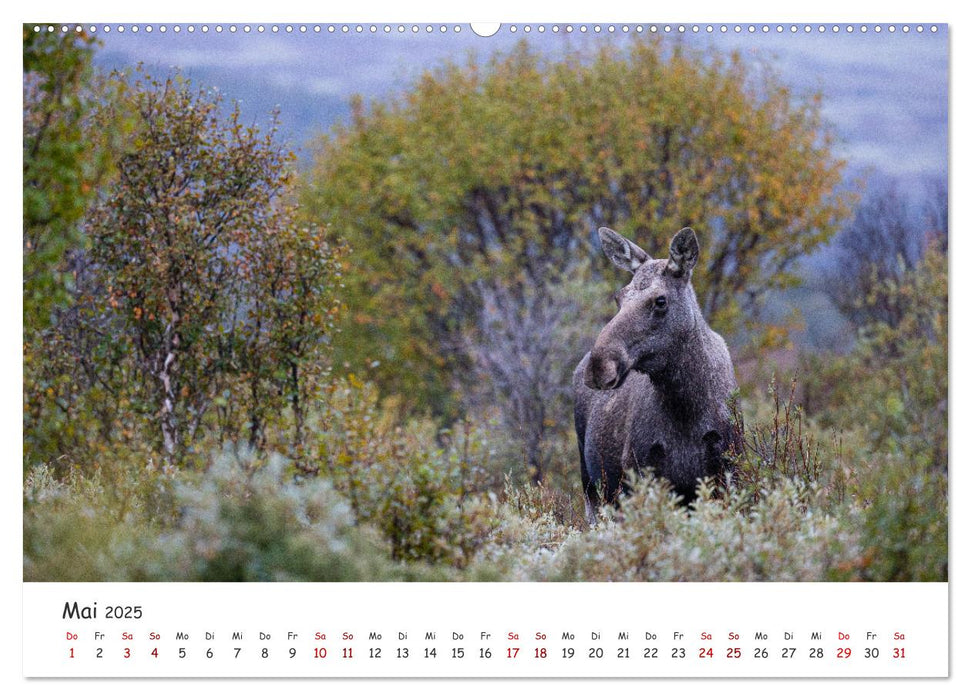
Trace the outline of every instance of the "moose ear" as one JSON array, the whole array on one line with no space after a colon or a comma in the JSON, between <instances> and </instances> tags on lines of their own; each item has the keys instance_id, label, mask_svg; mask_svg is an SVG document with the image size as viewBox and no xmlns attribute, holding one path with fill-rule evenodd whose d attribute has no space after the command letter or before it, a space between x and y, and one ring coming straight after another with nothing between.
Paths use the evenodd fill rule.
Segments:
<instances>
[{"instance_id":1,"label":"moose ear","mask_svg":"<svg viewBox=\"0 0 971 700\"><path fill-rule=\"evenodd\" d=\"M699 245L695 231L687 227L680 230L671 241L669 260L665 270L674 277L689 275L691 271L697 262L699 255Z\"/></svg>"},{"instance_id":2,"label":"moose ear","mask_svg":"<svg viewBox=\"0 0 971 700\"><path fill-rule=\"evenodd\" d=\"M634 273L642 264L651 259L648 254L635 244L611 229L606 227L601 227L598 231L603 252L614 265L629 272Z\"/></svg>"}]
</instances>

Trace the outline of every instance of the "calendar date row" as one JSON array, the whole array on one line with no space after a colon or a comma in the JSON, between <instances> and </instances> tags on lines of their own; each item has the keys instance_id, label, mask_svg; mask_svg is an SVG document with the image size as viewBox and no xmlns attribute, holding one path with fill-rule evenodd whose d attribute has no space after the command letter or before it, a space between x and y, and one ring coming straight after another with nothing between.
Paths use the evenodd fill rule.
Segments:
<instances>
[{"instance_id":1,"label":"calendar date row","mask_svg":"<svg viewBox=\"0 0 971 700\"><path fill-rule=\"evenodd\" d=\"M138 649L141 654L157 659L167 656L182 659L199 656L211 659L219 657L233 659L267 659L279 657L286 659L312 658L316 660L395 659L438 659L440 652L443 658L513 659L526 658L536 659L559 658L567 660L580 659L602 659L611 656L618 659L713 659L718 657L731 660L744 658L765 659L773 658L794 659L801 657L812 659L836 658L840 660L852 658L855 650L851 647L719 647L617 647L592 646L586 647L358 647L241 647L155 647ZM868 646L857 649L857 656L867 659L877 659L887 653L891 659L906 659L906 647L885 648ZM100 660L112 654L123 659L131 659L137 655L134 647L107 648L102 646L88 649L88 655ZM85 652L81 647L68 647L68 658L78 658Z\"/></svg>"}]
</instances>

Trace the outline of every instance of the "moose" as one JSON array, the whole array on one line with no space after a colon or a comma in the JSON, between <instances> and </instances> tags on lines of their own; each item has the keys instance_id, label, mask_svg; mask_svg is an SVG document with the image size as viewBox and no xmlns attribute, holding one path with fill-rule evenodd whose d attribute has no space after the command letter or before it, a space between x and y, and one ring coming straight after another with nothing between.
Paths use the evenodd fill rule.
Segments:
<instances>
[{"instance_id":1,"label":"moose","mask_svg":"<svg viewBox=\"0 0 971 700\"><path fill-rule=\"evenodd\" d=\"M633 242L605 226L598 231L603 252L614 265L634 275L628 284L614 295L619 310L600 332L591 351L586 354L574 371L575 423L580 455L582 484L588 519L592 522L602 501L612 503L627 485L627 475L649 471L667 480L686 504L695 498L698 479L723 476L727 471L726 451L740 440L731 420L729 403L737 385L727 343L706 324L691 283L691 273L699 258L699 241L693 229L683 228L671 240L669 258L655 260Z\"/></svg>"}]
</instances>

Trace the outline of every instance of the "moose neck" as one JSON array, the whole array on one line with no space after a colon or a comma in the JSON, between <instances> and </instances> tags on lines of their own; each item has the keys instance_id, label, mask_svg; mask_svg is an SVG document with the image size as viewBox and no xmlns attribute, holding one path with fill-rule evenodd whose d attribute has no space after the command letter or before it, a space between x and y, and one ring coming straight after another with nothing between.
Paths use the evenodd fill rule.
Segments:
<instances>
[{"instance_id":1,"label":"moose neck","mask_svg":"<svg viewBox=\"0 0 971 700\"><path fill-rule=\"evenodd\" d=\"M679 422L695 421L711 404L710 395L712 389L711 382L714 369L704 348L707 342L705 324L694 327L682 340L673 346L677 349L663 369L649 372L649 376L669 414Z\"/></svg>"}]
</instances>

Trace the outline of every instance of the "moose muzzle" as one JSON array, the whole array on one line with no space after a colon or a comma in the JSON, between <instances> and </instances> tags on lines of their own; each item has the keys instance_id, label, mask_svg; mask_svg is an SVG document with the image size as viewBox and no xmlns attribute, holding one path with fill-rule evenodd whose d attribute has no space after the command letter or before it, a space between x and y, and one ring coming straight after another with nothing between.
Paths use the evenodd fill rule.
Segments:
<instances>
[{"instance_id":1,"label":"moose muzzle","mask_svg":"<svg viewBox=\"0 0 971 700\"><path fill-rule=\"evenodd\" d=\"M597 390L610 390L619 387L629 370L629 364L625 353L621 348L608 347L603 349L595 347L592 352L584 373L584 382L589 388Z\"/></svg>"}]
</instances>

